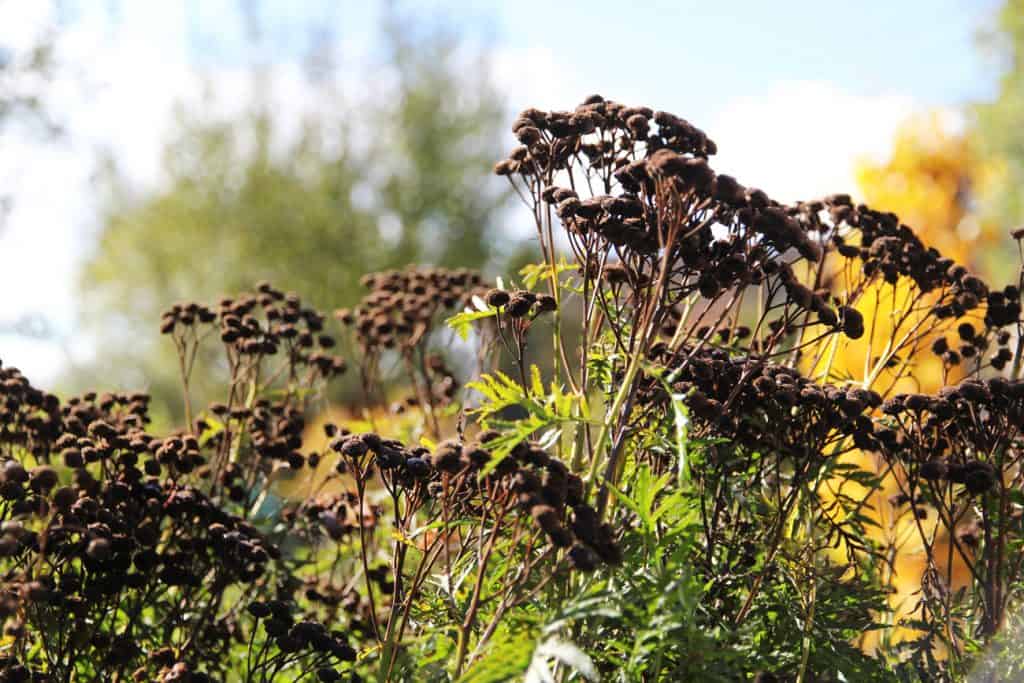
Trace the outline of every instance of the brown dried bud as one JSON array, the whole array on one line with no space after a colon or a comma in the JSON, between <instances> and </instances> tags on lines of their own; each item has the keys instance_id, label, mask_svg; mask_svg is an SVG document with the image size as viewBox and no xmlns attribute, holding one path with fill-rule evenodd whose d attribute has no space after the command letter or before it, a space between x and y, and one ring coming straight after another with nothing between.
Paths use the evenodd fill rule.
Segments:
<instances>
[{"instance_id":1,"label":"brown dried bud","mask_svg":"<svg viewBox=\"0 0 1024 683\"><path fill-rule=\"evenodd\" d=\"M596 555L590 549L583 545L577 544L570 549L568 556L574 568L584 572L591 572L597 569L599 561Z\"/></svg>"},{"instance_id":2,"label":"brown dried bud","mask_svg":"<svg viewBox=\"0 0 1024 683\"><path fill-rule=\"evenodd\" d=\"M508 292L500 289L491 289L485 296L485 301L490 306L496 308L506 305L510 301L510 296Z\"/></svg>"},{"instance_id":3,"label":"brown dried bud","mask_svg":"<svg viewBox=\"0 0 1024 683\"><path fill-rule=\"evenodd\" d=\"M447 440L440 443L431 457L431 463L434 468L441 472L446 472L450 474L456 474L464 468L461 460L462 446L456 440Z\"/></svg>"},{"instance_id":4,"label":"brown dried bud","mask_svg":"<svg viewBox=\"0 0 1024 683\"><path fill-rule=\"evenodd\" d=\"M558 512L554 507L547 505L541 504L532 506L530 513L531 516L537 524L546 534L550 535L555 530L561 528L561 523Z\"/></svg>"},{"instance_id":5,"label":"brown dried bud","mask_svg":"<svg viewBox=\"0 0 1024 683\"><path fill-rule=\"evenodd\" d=\"M110 541L104 538L96 538L89 542L86 552L87 556L94 561L103 562L110 558L112 550Z\"/></svg>"},{"instance_id":6,"label":"brown dried bud","mask_svg":"<svg viewBox=\"0 0 1024 683\"><path fill-rule=\"evenodd\" d=\"M931 460L922 464L919 471L919 476L923 479L929 481L939 480L945 477L947 473L947 466L943 462L936 460Z\"/></svg>"},{"instance_id":7,"label":"brown dried bud","mask_svg":"<svg viewBox=\"0 0 1024 683\"><path fill-rule=\"evenodd\" d=\"M863 316L857 309L847 306L843 306L839 310L842 322L842 330L847 337L855 340L861 338L865 332Z\"/></svg>"},{"instance_id":8,"label":"brown dried bud","mask_svg":"<svg viewBox=\"0 0 1024 683\"><path fill-rule=\"evenodd\" d=\"M506 307L506 311L508 315L514 318L520 318L526 316L529 312L533 304L532 299L517 293L517 294L511 297Z\"/></svg>"},{"instance_id":9,"label":"brown dried bud","mask_svg":"<svg viewBox=\"0 0 1024 683\"><path fill-rule=\"evenodd\" d=\"M967 471L964 483L968 492L975 495L979 495L987 492L996 484L996 474L994 469L990 464L982 462L972 462L967 465Z\"/></svg>"},{"instance_id":10,"label":"brown dried bud","mask_svg":"<svg viewBox=\"0 0 1024 683\"><path fill-rule=\"evenodd\" d=\"M536 312L541 313L555 311L557 308L557 303L555 297L547 294L539 295L536 302Z\"/></svg>"}]
</instances>

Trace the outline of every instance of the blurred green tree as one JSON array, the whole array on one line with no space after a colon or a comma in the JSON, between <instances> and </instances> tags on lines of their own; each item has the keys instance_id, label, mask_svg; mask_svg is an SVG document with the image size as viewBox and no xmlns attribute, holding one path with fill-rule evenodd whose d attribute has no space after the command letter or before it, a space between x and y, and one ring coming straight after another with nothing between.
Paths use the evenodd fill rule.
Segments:
<instances>
[{"instance_id":1,"label":"blurred green tree","mask_svg":"<svg viewBox=\"0 0 1024 683\"><path fill-rule=\"evenodd\" d=\"M978 185L978 196L983 210L1008 227L1024 222L1024 195L1019 191L1024 181L1024 127L1020 126L1024 118L1024 0L1006 0L996 15L992 26L981 35L982 45L995 61L1000 74L996 95L992 100L973 105L973 140L984 164L984 174Z\"/></svg>"},{"instance_id":2,"label":"blurred green tree","mask_svg":"<svg viewBox=\"0 0 1024 683\"><path fill-rule=\"evenodd\" d=\"M491 85L486 53L471 49L456 31L389 12L382 33L387 86L354 104L339 99L302 122L298 135L285 135L270 93L239 118L217 121L179 109L177 132L164 150L165 183L155 191L137 193L114 160L107 160L103 173L105 206L96 246L81 275L83 324L94 331L99 355L91 366L77 369L66 385L77 389L103 376L105 384L148 388L166 415L181 417L177 362L167 340L150 341L161 311L180 300L214 300L222 294L248 289L263 278L323 309L353 304L363 292L357 281L365 272L415 263L483 267L500 257L507 245L496 231L508 196L504 185L487 180L493 160L499 158L504 105Z\"/></svg>"}]
</instances>

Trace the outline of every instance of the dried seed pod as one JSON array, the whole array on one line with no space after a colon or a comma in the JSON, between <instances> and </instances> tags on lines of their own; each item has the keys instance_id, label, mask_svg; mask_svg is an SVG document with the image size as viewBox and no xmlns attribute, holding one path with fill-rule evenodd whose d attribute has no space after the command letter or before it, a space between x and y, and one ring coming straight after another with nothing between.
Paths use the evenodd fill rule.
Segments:
<instances>
[{"instance_id":1,"label":"dried seed pod","mask_svg":"<svg viewBox=\"0 0 1024 683\"><path fill-rule=\"evenodd\" d=\"M864 325L863 316L857 309L847 306L839 308L839 313L842 323L842 330L847 337L854 340L862 337L865 331Z\"/></svg>"},{"instance_id":2,"label":"dried seed pod","mask_svg":"<svg viewBox=\"0 0 1024 683\"><path fill-rule=\"evenodd\" d=\"M455 474L463 469L463 465L461 461L462 446L459 442L452 440L447 440L440 443L431 457L431 463L434 469L451 474Z\"/></svg>"},{"instance_id":3,"label":"dried seed pod","mask_svg":"<svg viewBox=\"0 0 1024 683\"><path fill-rule=\"evenodd\" d=\"M934 481L942 479L946 477L948 472L947 467L943 462L936 460L931 460L922 464L919 471L919 476L923 479L929 481Z\"/></svg>"},{"instance_id":4,"label":"dried seed pod","mask_svg":"<svg viewBox=\"0 0 1024 683\"><path fill-rule=\"evenodd\" d=\"M537 314L555 311L557 308L557 303L555 298L550 295L544 294L537 297L535 306Z\"/></svg>"},{"instance_id":5,"label":"dried seed pod","mask_svg":"<svg viewBox=\"0 0 1024 683\"><path fill-rule=\"evenodd\" d=\"M562 528L561 523L560 516L555 508L549 505L543 504L533 505L529 513L536 523L546 534L550 535L558 530Z\"/></svg>"},{"instance_id":6,"label":"dried seed pod","mask_svg":"<svg viewBox=\"0 0 1024 683\"><path fill-rule=\"evenodd\" d=\"M575 569L585 572L591 572L597 570L599 559L590 549L585 546L580 544L576 544L571 547L568 554L570 561Z\"/></svg>"},{"instance_id":7,"label":"dried seed pod","mask_svg":"<svg viewBox=\"0 0 1024 683\"><path fill-rule=\"evenodd\" d=\"M533 299L518 293L511 297L506 307L506 311L511 318L522 318L528 314L533 304Z\"/></svg>"},{"instance_id":8,"label":"dried seed pod","mask_svg":"<svg viewBox=\"0 0 1024 683\"><path fill-rule=\"evenodd\" d=\"M349 436L334 440L331 445L334 450L348 457L362 457L368 452L369 448L364 440L356 436Z\"/></svg>"},{"instance_id":9,"label":"dried seed pod","mask_svg":"<svg viewBox=\"0 0 1024 683\"><path fill-rule=\"evenodd\" d=\"M508 304L510 297L509 293L506 291L498 289L493 289L488 291L485 297L485 301L489 306L497 308Z\"/></svg>"},{"instance_id":10,"label":"dried seed pod","mask_svg":"<svg viewBox=\"0 0 1024 683\"><path fill-rule=\"evenodd\" d=\"M964 479L964 483L968 492L975 495L979 495L988 492L995 484L997 480L995 470L990 464L976 461L967 465L967 470Z\"/></svg>"}]
</instances>

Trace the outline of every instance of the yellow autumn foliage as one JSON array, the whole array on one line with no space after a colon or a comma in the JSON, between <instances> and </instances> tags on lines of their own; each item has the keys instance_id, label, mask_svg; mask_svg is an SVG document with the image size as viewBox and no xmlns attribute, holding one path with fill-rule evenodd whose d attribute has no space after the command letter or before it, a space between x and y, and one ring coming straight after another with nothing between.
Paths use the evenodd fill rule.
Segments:
<instances>
[{"instance_id":1,"label":"yellow autumn foliage","mask_svg":"<svg viewBox=\"0 0 1024 683\"><path fill-rule=\"evenodd\" d=\"M881 163L862 161L855 172L862 200L875 209L894 212L928 244L935 246L944 255L975 269L979 264L978 253L1000 240L995 227L978 219L972 212L971 202L989 173L973 153L968 138L959 132L950 117L936 111L911 119L898 130L889 159ZM886 395L904 392L933 392L959 378L930 351L931 339L925 337L895 359L905 372L884 368L876 360L887 355L887 340L911 338L924 313L916 314L906 310L911 291L907 285L867 292L856 305L864 316L866 334L858 340L844 340L829 358L828 380L859 383ZM896 501L900 472L886 470L886 463L873 453L856 451L844 456L845 460L882 476L883 485L874 492L852 482L843 482L841 492L859 499L868 496L869 515L879 526L868 528L873 540L893 553L888 581L893 591L890 598L896 624L914 610L926 565L925 555L911 510ZM868 633L861 644L868 651L875 650L883 639L895 643L914 635L908 628ZM969 583L968 569L954 557L952 565L938 568L955 590ZM831 498L837 493L835 482L822 486L822 497ZM933 513L921 523L930 534L936 527ZM936 550L950 543L941 532L936 539ZM811 371L822 374L821 363Z\"/></svg>"}]
</instances>

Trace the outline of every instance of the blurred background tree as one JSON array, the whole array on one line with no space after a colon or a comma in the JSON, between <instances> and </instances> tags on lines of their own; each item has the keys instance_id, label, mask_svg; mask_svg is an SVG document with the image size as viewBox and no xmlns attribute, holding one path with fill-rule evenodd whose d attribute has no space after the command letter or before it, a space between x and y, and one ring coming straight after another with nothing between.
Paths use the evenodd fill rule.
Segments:
<instances>
[{"instance_id":1,"label":"blurred background tree","mask_svg":"<svg viewBox=\"0 0 1024 683\"><path fill-rule=\"evenodd\" d=\"M981 36L983 48L990 54L1000 75L995 97L972 107L974 141L983 160L988 166L990 178L982 198L984 211L999 220L1008 228L1024 222L1024 195L1019 191L1024 184L1024 128L1021 124L1024 119L1024 0L1006 0L996 16L993 26Z\"/></svg>"},{"instance_id":2,"label":"blurred background tree","mask_svg":"<svg viewBox=\"0 0 1024 683\"><path fill-rule=\"evenodd\" d=\"M942 254L979 271L985 271L984 257L1004 236L993 221L979 217L976 210L976 188L984 182L984 168L956 115L935 111L911 118L899 128L893 140L889 157L882 161L862 160L854 170L859 192L864 202L874 208L895 213L903 224L910 226L928 244L938 249ZM942 361L930 352L928 340L918 346L923 352L904 359L918 367L914 376L931 378L925 386L900 375L898 371L871 372L871 349L877 352L895 332L891 324L906 292L897 289L898 295L879 301L867 296L857 304L873 332L858 339L844 341L838 355L829 365L834 380L870 383L880 391L936 391L944 382Z\"/></svg>"},{"instance_id":3,"label":"blurred background tree","mask_svg":"<svg viewBox=\"0 0 1024 683\"><path fill-rule=\"evenodd\" d=\"M17 42L13 40L0 40L0 131L15 122L38 127L37 131L52 135L59 131L59 127L44 104L43 95L52 78L54 65L53 60L54 41L58 38L55 31L51 28ZM0 10L9 7L10 0L0 0Z\"/></svg>"},{"instance_id":4,"label":"blurred background tree","mask_svg":"<svg viewBox=\"0 0 1024 683\"><path fill-rule=\"evenodd\" d=\"M924 237L944 254L962 263L973 263L977 258L976 250L967 245L979 239L990 241L997 237L991 225L984 226L974 216L975 196L983 171L973 144L956 115L950 112L932 111L912 118L903 124L894 137L889 158L881 164L865 160L856 169L857 185L866 203L898 214L903 222L922 232Z\"/></svg>"},{"instance_id":5,"label":"blurred background tree","mask_svg":"<svg viewBox=\"0 0 1024 683\"><path fill-rule=\"evenodd\" d=\"M104 208L98 240L81 276L83 323L96 333L98 353L94 364L77 370L66 384L79 389L102 379L105 386L144 387L153 393L158 411L174 419L182 417L176 363L171 345L153 334L161 312L178 300L215 300L223 294L247 290L263 278L324 310L355 303L362 294L358 279L367 272L417 263L485 268L499 260L514 246L499 232L508 195L504 185L489 180L489 168L501 155L504 103L491 86L487 53L441 23L389 9L379 34L381 87L355 83L367 95L349 99L335 89L338 68L321 69L313 85L327 96L327 105L306 116L292 136L275 105L274 79L256 69L257 97L242 114L217 120L180 108L176 133L163 151L166 182L155 190L137 191L112 159L103 168ZM207 397L201 378L196 387L200 401Z\"/></svg>"}]
</instances>

